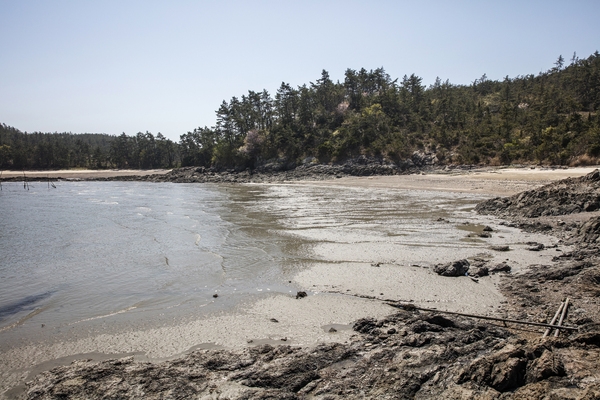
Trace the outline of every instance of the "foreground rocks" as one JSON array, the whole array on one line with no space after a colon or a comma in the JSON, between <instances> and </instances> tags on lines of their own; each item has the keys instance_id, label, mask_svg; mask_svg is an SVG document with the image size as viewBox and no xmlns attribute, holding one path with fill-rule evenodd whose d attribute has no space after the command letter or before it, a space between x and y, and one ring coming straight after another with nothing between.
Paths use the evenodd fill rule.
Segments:
<instances>
[{"instance_id":1,"label":"foreground rocks","mask_svg":"<svg viewBox=\"0 0 600 400\"><path fill-rule=\"evenodd\" d=\"M238 399L337 399L358 398L381 399L442 398L538 398L542 395L575 398L597 398L600 393L600 374L591 375L582 364L600 358L600 341L586 333L578 333L569 338L524 340L504 328L464 319L452 319L429 313L402 311L380 320L368 319L358 320L354 328L358 333L349 344L323 344L313 348L262 345L237 352L222 350L199 350L181 359L157 364L136 362L130 358L106 361L98 364L88 361L76 361L70 366L57 368L41 374L30 384L25 399L84 398L88 399L131 398L158 399L193 398Z\"/></svg>"}]
</instances>

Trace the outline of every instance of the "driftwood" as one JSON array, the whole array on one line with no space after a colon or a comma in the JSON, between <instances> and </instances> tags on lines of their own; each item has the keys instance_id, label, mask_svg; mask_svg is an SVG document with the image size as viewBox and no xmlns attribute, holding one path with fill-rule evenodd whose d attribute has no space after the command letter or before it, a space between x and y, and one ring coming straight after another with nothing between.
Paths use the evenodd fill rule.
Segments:
<instances>
[{"instance_id":1,"label":"driftwood","mask_svg":"<svg viewBox=\"0 0 600 400\"><path fill-rule=\"evenodd\" d=\"M550 323L550 325L553 325L556 321L562 310L565 304L563 300L560 305L553 318ZM551 328L547 328L542 337L543 338L547 337L551 332L552 329Z\"/></svg>"},{"instance_id":2,"label":"driftwood","mask_svg":"<svg viewBox=\"0 0 600 400\"><path fill-rule=\"evenodd\" d=\"M438 313L447 314L480 319L498 321L505 323L511 323L544 327L557 329L558 330L562 329L563 330L576 331L579 329L576 327L571 327L541 323L523 321L493 317L477 315L433 309L418 307L412 304L403 304L391 303L387 302L387 304L393 307L398 308L404 309L408 311L415 310L425 311Z\"/></svg>"},{"instance_id":3,"label":"driftwood","mask_svg":"<svg viewBox=\"0 0 600 400\"><path fill-rule=\"evenodd\" d=\"M558 324L560 326L561 326L566 315L568 309L569 303L569 298L566 298ZM556 337L560 336L559 335L560 330L557 329L554 335Z\"/></svg>"}]
</instances>

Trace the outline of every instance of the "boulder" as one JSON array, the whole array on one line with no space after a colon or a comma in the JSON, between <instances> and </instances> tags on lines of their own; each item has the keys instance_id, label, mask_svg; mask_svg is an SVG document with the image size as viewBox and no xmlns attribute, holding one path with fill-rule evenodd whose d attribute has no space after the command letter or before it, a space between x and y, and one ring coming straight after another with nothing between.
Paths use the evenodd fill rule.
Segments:
<instances>
[{"instance_id":1,"label":"boulder","mask_svg":"<svg viewBox=\"0 0 600 400\"><path fill-rule=\"evenodd\" d=\"M464 259L459 260L445 264L439 264L434 267L434 272L440 275L445 276L464 276L469 269L470 264L468 260Z\"/></svg>"}]
</instances>

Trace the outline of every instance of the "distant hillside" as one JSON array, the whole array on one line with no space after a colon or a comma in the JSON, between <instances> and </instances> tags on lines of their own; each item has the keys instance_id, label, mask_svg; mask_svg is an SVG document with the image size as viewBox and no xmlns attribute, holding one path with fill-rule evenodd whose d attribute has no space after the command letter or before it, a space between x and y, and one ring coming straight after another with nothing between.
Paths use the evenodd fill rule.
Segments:
<instances>
[{"instance_id":1,"label":"distant hillside","mask_svg":"<svg viewBox=\"0 0 600 400\"><path fill-rule=\"evenodd\" d=\"M393 80L382 68L370 71L347 69L344 82L333 82L326 71L314 82L294 88L284 82L273 97L265 91L253 92L223 102L217 111L217 125L211 128L200 128L181 136L180 147L183 165L254 167L276 159L292 164L311 156L321 162L338 162L361 155L381 157L394 161L405 159L417 150L434 153L439 163L485 164L536 163L570 165L597 163L600 155L600 54L596 52L586 59L572 58L567 66L562 55L551 70L536 75L527 75L496 81L487 79L485 75L468 85L457 85L438 79L429 87L423 86L421 78L414 74Z\"/></svg>"},{"instance_id":2,"label":"distant hillside","mask_svg":"<svg viewBox=\"0 0 600 400\"><path fill-rule=\"evenodd\" d=\"M337 163L360 156L374 157L399 163L409 158L417 151L420 157L439 164L468 164L499 165L517 163L568 165L600 164L600 53L596 52L587 58L579 59L575 54L567 64L561 55L552 68L537 75L526 75L495 81L483 76L466 85L456 85L439 79L427 88L415 74L394 80L381 68L369 71L347 69L344 82L333 82L325 70L316 81L295 88L283 82L273 98L267 91L253 92L223 102L216 112L217 120L215 127L198 128L181 136L177 145L159 133L155 138L149 131L132 136L122 135L54 133L24 133L5 125L0 125L0 168L62 168L77 167L100 168L147 168L185 166L250 169L274 163L291 167L307 160L323 163Z\"/></svg>"},{"instance_id":3,"label":"distant hillside","mask_svg":"<svg viewBox=\"0 0 600 400\"><path fill-rule=\"evenodd\" d=\"M128 136L124 134L117 136L102 134L42 133L38 132L30 133L25 133L4 124L0 124L0 169L48 169L71 168L148 168L171 167L178 163L177 152L177 145L160 134L155 137L150 133L139 133L135 136Z\"/></svg>"}]
</instances>

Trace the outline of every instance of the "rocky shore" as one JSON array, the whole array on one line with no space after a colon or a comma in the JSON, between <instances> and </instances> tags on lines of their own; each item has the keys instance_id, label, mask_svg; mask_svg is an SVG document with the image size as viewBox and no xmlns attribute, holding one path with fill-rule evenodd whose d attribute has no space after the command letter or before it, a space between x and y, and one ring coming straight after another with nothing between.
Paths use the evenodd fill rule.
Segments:
<instances>
[{"instance_id":1,"label":"rocky shore","mask_svg":"<svg viewBox=\"0 0 600 400\"><path fill-rule=\"evenodd\" d=\"M165 174L144 176L138 176L107 178L98 178L98 180L129 180L159 182L192 183L260 183L307 180L315 181L352 176L380 176L412 173L422 169L433 168L433 163L424 155L416 153L412 159L399 164L381 159L369 158L362 156L348 161L342 164L320 164L310 160L299 165L284 163L268 163L252 170L248 169L243 170L197 167L185 167L175 169Z\"/></svg>"},{"instance_id":2,"label":"rocky shore","mask_svg":"<svg viewBox=\"0 0 600 400\"><path fill-rule=\"evenodd\" d=\"M89 399L104 398L319 399L361 398L380 399L440 398L532 399L541 398L600 399L600 217L597 210L600 197L600 172L595 171L581 178L571 178L506 198L496 198L480 203L477 208L478 213L498 215L505 219L505 224L560 237L562 243L574 246L572 251L559 251L550 265L531 265L521 274L510 274L505 267L489 265L483 259L473 266L454 262L475 279L485 279L488 271L503 271L501 289L508 300L498 315L506 318L532 322L549 323L562 300L568 296L571 303L565 324L579 329L571 332L564 331L557 337L541 338L543 329L521 325L496 323L415 309L409 304L393 304L399 311L381 319L365 318L354 323L354 335L349 343L330 343L308 348L285 345L261 345L240 350L198 350L180 359L158 363L139 362L129 358L98 363L84 360L42 373L29 383L21 398L32 399L83 398ZM210 172L187 169L174 172L168 179L186 181L208 178ZM529 251L543 250L545 243L530 243ZM309 176L317 171L307 167L301 170ZM281 171L281 180L292 180L285 172ZM222 173L214 176L225 179Z\"/></svg>"}]
</instances>

